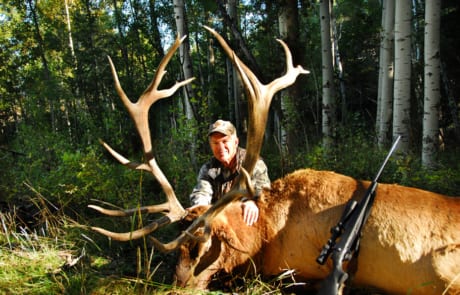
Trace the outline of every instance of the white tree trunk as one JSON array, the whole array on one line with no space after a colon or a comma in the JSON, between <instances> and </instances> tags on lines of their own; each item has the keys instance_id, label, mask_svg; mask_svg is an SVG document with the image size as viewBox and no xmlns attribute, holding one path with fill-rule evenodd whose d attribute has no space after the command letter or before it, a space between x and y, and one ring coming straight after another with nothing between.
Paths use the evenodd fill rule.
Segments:
<instances>
[{"instance_id":1,"label":"white tree trunk","mask_svg":"<svg viewBox=\"0 0 460 295\"><path fill-rule=\"evenodd\" d=\"M401 139L399 146L399 150L404 153L407 153L409 149L410 131L410 97L411 93L410 89L411 85L411 0L397 0L395 7L395 68L394 83L393 126L393 139L400 135Z\"/></svg>"},{"instance_id":2,"label":"white tree trunk","mask_svg":"<svg viewBox=\"0 0 460 295\"><path fill-rule=\"evenodd\" d=\"M174 0L174 9L176 26L178 33L180 37L184 36L188 34L187 24L186 20L185 5L184 0ZM182 67L184 79L188 79L193 77L193 71L191 59L190 54L190 47L189 38L187 38L181 45L179 49L180 56L180 60ZM189 82L184 88L184 107L185 115L188 120L194 120L194 115L191 106L190 101L190 97L193 97L192 85Z\"/></svg>"},{"instance_id":3,"label":"white tree trunk","mask_svg":"<svg viewBox=\"0 0 460 295\"><path fill-rule=\"evenodd\" d=\"M332 42L331 40L332 36L331 32L330 13L331 6L329 0L320 0L320 13L321 35L322 61L322 96L323 94L322 103L322 124L323 146L328 147L332 144L332 140L334 135L335 113L335 90L333 76L333 71Z\"/></svg>"},{"instance_id":4,"label":"white tree trunk","mask_svg":"<svg viewBox=\"0 0 460 295\"><path fill-rule=\"evenodd\" d=\"M435 155L438 147L439 125L440 84L440 24L441 0L430 0L426 1L425 12L425 27L424 50L424 105L423 128L422 155L422 164L428 167L433 166L435 159Z\"/></svg>"},{"instance_id":5,"label":"white tree trunk","mask_svg":"<svg viewBox=\"0 0 460 295\"><path fill-rule=\"evenodd\" d=\"M395 0L383 0L382 23L383 26L380 53L380 58L379 81L378 92L379 96L377 100L377 116L376 114L378 144L382 147L388 143L390 133L392 118L393 90L393 84L394 66L393 62L394 42L394 20L395 16L394 12L395 6Z\"/></svg>"},{"instance_id":6,"label":"white tree trunk","mask_svg":"<svg viewBox=\"0 0 460 295\"><path fill-rule=\"evenodd\" d=\"M67 25L68 30L69 42L69 47L71 52L71 56L74 58L75 58L75 54L74 50L72 34L70 17L69 10L68 0L65 0L65 9Z\"/></svg>"},{"instance_id":7,"label":"white tree trunk","mask_svg":"<svg viewBox=\"0 0 460 295\"><path fill-rule=\"evenodd\" d=\"M72 33L72 29L70 16L69 9L68 0L65 0L64 5L65 3L65 10L69 42L69 47L72 58L73 65L75 69L77 64L76 57L74 49ZM66 98L66 107L64 111L65 113L66 122L67 126L67 130L70 138L73 136L71 122L69 114L69 110L71 105L69 101ZM77 96L79 92L78 87L78 82L77 85L76 90ZM78 98L76 101L77 101L78 104Z\"/></svg>"}]
</instances>

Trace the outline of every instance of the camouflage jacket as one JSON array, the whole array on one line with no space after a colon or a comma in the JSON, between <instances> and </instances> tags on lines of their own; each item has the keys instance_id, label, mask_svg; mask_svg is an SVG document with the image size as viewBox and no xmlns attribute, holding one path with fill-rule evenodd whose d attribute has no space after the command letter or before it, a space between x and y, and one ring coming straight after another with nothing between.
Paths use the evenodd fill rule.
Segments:
<instances>
[{"instance_id":1,"label":"camouflage jacket","mask_svg":"<svg viewBox=\"0 0 460 295\"><path fill-rule=\"evenodd\" d=\"M200 168L197 183L190 196L191 205L205 205L212 204L230 190L241 168L244 158L246 154L246 150L239 147L236 155L237 159L237 167L234 173L225 167L214 157ZM252 174L251 179L256 191L256 195L259 195L263 188L270 188L270 180L268 174L267 167L263 160L259 157Z\"/></svg>"}]
</instances>

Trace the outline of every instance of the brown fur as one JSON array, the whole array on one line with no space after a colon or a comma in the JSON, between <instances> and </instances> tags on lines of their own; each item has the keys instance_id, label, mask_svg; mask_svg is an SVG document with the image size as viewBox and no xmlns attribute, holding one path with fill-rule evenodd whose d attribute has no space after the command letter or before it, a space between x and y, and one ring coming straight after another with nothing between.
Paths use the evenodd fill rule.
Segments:
<instances>
[{"instance_id":1,"label":"brown fur","mask_svg":"<svg viewBox=\"0 0 460 295\"><path fill-rule=\"evenodd\" d=\"M266 276L279 274L286 269L294 269L298 279L311 281L323 279L331 270L331 261L322 267L315 261L322 247L329 237L330 228L337 223L348 199L362 196L369 183L355 180L349 177L331 172L307 169L297 171L272 183L272 189L264 192L258 202L260 217L255 226L247 227L241 217L241 204L237 202L227 207L213 222L211 238L205 243L183 244L176 270L178 284L202 289L206 288L213 274L220 272L232 273L238 270L253 269ZM371 214L364 228L356 273L352 285L374 287L392 294L441 294L446 290L446 294L460 294L460 199L413 188L387 184L379 184L375 201ZM197 208L201 211L207 207Z\"/></svg>"}]
</instances>

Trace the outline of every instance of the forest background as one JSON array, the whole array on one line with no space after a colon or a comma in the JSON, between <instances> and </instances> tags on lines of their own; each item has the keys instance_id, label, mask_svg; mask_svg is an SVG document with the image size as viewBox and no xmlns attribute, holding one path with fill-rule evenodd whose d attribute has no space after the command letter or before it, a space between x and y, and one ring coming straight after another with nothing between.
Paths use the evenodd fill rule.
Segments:
<instances>
[{"instance_id":1,"label":"forest background","mask_svg":"<svg viewBox=\"0 0 460 295\"><path fill-rule=\"evenodd\" d=\"M142 159L142 151L138 135L114 88L107 56L112 57L124 90L135 101L151 81L162 58L177 36L188 35L184 45L171 61L161 87L167 88L175 82L192 76L197 78L191 85L153 106L150 117L156 157L184 206L188 207L188 194L195 183L199 166L211 156L205 133L209 124L219 117L235 122L244 147L246 116L246 99L236 72L216 41L202 26L207 25L223 35L241 59L267 84L285 71L285 56L276 38L284 40L292 51L295 65L300 64L311 73L300 77L294 85L276 96L271 109L262 152L272 181L302 167L331 170L362 179L372 179L393 138L402 134L400 153L387 167L381 181L417 187L449 195L458 195L460 188L460 128L459 119L460 33L458 1L379 1L375 0L319 1L248 1L74 0L2 0L0 7L0 159L1 169L0 186L2 229L1 247L3 255L19 248L36 254L56 250L60 257L87 257L88 261L70 269L60 268L49 280L43 294L54 288L61 293L90 293L113 284L102 280L108 273L122 279L123 288L158 288L157 283L169 284L174 257L157 253L142 243L118 244L80 228L82 224L130 229L131 222L105 219L86 208L95 198L124 208L157 203L165 200L160 187L151 177L122 167L99 144L99 139L105 140L130 159ZM30 284L40 281L35 276L17 277L8 272L19 268L25 261L8 261L12 267L0 274L0 290L11 290L11 279L27 293Z\"/></svg>"}]
</instances>

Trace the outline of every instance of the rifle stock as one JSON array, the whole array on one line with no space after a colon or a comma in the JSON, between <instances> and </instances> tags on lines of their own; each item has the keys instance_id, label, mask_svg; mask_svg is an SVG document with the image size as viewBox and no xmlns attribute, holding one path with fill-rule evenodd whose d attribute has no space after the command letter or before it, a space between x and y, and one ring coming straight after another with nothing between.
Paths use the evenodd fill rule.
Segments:
<instances>
[{"instance_id":1,"label":"rifle stock","mask_svg":"<svg viewBox=\"0 0 460 295\"><path fill-rule=\"evenodd\" d=\"M332 295L339 294L339 291L349 276L343 269L342 265L344 261L349 261L353 256L358 254L361 234L362 229L369 216L373 202L375 198L375 191L377 187L379 178L392 153L395 150L401 136L398 136L380 168L376 176L368 188L364 197L359 203L354 200L350 200L347 204L341 218L336 226L331 229L331 237L324 246L316 261L321 265L325 263L329 255L332 255L333 267L331 272L324 280L321 285L318 295ZM340 240L336 243L336 241L340 236Z\"/></svg>"},{"instance_id":2,"label":"rifle stock","mask_svg":"<svg viewBox=\"0 0 460 295\"><path fill-rule=\"evenodd\" d=\"M342 286L348 278L348 274L342 269L342 264L334 263L334 268L331 272L323 281L321 285L321 289L319 290L318 295L338 295ZM332 256L333 261L340 261L344 258L336 257L334 256L344 256L343 252L336 252Z\"/></svg>"}]
</instances>

